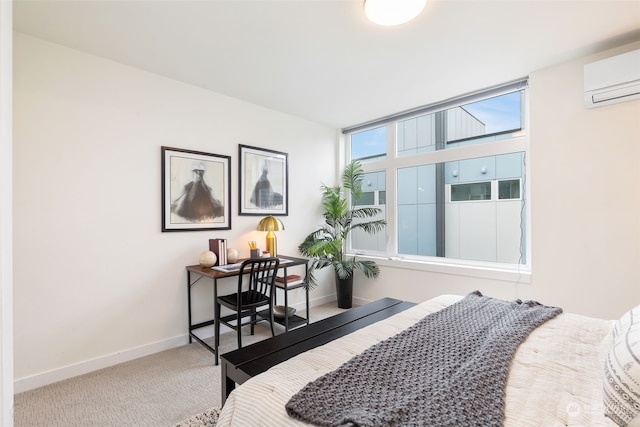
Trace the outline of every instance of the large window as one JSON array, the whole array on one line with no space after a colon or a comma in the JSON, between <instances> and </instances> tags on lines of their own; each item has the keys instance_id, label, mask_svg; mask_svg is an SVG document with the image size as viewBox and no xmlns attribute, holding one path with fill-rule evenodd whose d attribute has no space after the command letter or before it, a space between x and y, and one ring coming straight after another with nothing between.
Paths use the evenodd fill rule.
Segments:
<instances>
[{"instance_id":1,"label":"large window","mask_svg":"<svg viewBox=\"0 0 640 427\"><path fill-rule=\"evenodd\" d=\"M528 264L526 250L526 153L525 128L526 82L522 81L500 88L402 114L392 118L345 130L349 158L361 161L366 172L363 187L365 194L358 204L379 207L388 224L385 232L372 236L355 232L348 248L353 253L369 254L402 259L430 261L434 256L441 262L499 264L506 267L520 268Z\"/></svg>"}]
</instances>

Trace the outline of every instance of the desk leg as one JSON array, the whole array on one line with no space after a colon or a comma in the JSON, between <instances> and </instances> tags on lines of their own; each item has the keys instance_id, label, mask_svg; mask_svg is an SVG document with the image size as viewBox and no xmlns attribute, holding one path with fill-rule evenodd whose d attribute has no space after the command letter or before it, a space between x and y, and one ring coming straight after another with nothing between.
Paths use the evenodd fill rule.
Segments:
<instances>
[{"instance_id":1,"label":"desk leg","mask_svg":"<svg viewBox=\"0 0 640 427\"><path fill-rule=\"evenodd\" d=\"M226 400L230 394L235 388L235 381L231 380L227 375L227 371L229 367L229 365L227 361L223 359L221 362L221 406L224 406ZM233 367L230 368L233 369Z\"/></svg>"},{"instance_id":2,"label":"desk leg","mask_svg":"<svg viewBox=\"0 0 640 427\"><path fill-rule=\"evenodd\" d=\"M307 283L305 287L306 299L306 324L309 325L310 321L310 317L309 298L309 284Z\"/></svg>"},{"instance_id":3,"label":"desk leg","mask_svg":"<svg viewBox=\"0 0 640 427\"><path fill-rule=\"evenodd\" d=\"M285 314L284 318L285 328L285 332L289 332L289 316L287 315L288 311L289 304L288 303L288 281L286 277L287 275L287 271L285 268L284 291L284 310Z\"/></svg>"},{"instance_id":4,"label":"desk leg","mask_svg":"<svg viewBox=\"0 0 640 427\"><path fill-rule=\"evenodd\" d=\"M219 354L219 331L220 327L218 319L219 313L215 313L215 309L217 302L217 278L213 277L213 290L214 316L214 355L215 365L218 365Z\"/></svg>"},{"instance_id":5,"label":"desk leg","mask_svg":"<svg viewBox=\"0 0 640 427\"><path fill-rule=\"evenodd\" d=\"M191 300L191 272L187 270L187 277L188 299L188 327L189 343L192 343L193 341L191 334L192 328L192 321Z\"/></svg>"}]
</instances>

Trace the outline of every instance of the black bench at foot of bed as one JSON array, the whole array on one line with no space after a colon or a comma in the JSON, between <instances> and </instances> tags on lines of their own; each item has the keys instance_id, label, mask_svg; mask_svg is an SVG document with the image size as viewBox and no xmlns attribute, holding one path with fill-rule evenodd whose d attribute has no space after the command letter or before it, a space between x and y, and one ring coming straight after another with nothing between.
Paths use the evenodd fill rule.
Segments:
<instances>
[{"instance_id":1,"label":"black bench at foot of bed","mask_svg":"<svg viewBox=\"0 0 640 427\"><path fill-rule=\"evenodd\" d=\"M241 384L249 379L290 358L306 351L327 343L364 327L401 312L416 304L390 298L384 298L330 317L301 328L287 332L243 348L221 355L221 399L223 405L236 384Z\"/></svg>"}]
</instances>

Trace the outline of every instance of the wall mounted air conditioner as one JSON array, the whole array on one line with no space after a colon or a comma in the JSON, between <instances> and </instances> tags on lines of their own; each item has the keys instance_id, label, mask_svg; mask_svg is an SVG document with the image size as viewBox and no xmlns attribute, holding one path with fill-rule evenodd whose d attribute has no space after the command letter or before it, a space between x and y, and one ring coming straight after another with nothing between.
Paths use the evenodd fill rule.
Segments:
<instances>
[{"instance_id":1,"label":"wall mounted air conditioner","mask_svg":"<svg viewBox=\"0 0 640 427\"><path fill-rule=\"evenodd\" d=\"M586 108L592 108L631 100L640 99L640 49L584 65L584 98Z\"/></svg>"}]
</instances>

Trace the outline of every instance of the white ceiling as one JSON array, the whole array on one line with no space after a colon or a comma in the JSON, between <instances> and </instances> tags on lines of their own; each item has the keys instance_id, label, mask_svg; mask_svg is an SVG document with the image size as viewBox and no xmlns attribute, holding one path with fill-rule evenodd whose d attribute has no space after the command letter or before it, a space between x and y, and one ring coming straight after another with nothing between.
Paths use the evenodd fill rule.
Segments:
<instances>
[{"instance_id":1,"label":"white ceiling","mask_svg":"<svg viewBox=\"0 0 640 427\"><path fill-rule=\"evenodd\" d=\"M269 108L339 128L360 123L523 77L535 70L640 39L640 0L467 0L430 0L422 14L414 21L399 27L381 27L366 21L361 0L201 0L197 1L115 0L46 1L14 0L14 28L18 31Z\"/></svg>"}]
</instances>

